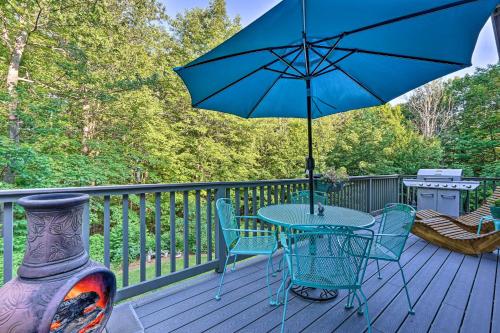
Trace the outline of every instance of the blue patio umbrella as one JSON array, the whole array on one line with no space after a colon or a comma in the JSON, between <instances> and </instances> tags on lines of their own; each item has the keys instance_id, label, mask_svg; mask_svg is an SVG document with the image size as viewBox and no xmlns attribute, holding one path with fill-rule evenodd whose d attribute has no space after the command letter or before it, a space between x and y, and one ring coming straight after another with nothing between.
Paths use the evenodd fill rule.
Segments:
<instances>
[{"instance_id":1,"label":"blue patio umbrella","mask_svg":"<svg viewBox=\"0 0 500 333\"><path fill-rule=\"evenodd\" d=\"M184 66L175 69L186 85L191 95L193 107L230 113L244 118L277 117L308 118L308 149L307 168L309 176L310 210L314 213L313 196L313 182L314 160L312 154L312 119L349 110L383 104L429 81L471 65L471 58L479 32L499 0L380 0L376 1L356 0L284 0L231 38L204 55Z\"/></svg>"}]
</instances>

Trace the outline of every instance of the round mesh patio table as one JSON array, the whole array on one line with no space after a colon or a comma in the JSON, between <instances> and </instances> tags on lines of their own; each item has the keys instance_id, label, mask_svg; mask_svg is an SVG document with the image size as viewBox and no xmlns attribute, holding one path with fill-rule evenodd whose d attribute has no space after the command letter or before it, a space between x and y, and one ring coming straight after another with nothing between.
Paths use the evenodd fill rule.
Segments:
<instances>
[{"instance_id":1,"label":"round mesh patio table","mask_svg":"<svg viewBox=\"0 0 500 333\"><path fill-rule=\"evenodd\" d=\"M279 204L264 207L259 210L257 215L262 220L274 225L287 228L304 225L325 225L355 227L371 227L375 222L375 218L371 215L366 213L351 209L333 206L324 206L325 209L322 217L317 215L317 206L314 215L309 214L309 205L305 204ZM333 290L319 289L294 285L291 289L294 293L304 298L315 301L328 301L338 296L338 290Z\"/></svg>"},{"instance_id":2,"label":"round mesh patio table","mask_svg":"<svg viewBox=\"0 0 500 333\"><path fill-rule=\"evenodd\" d=\"M317 216L317 207L314 215L309 214L309 205L305 204L279 204L264 207L258 210L258 217L269 223L287 228L295 226L306 225L326 225L341 226L364 227L369 227L373 225L375 221L373 216L366 213L351 209L333 206L324 206L324 216Z\"/></svg>"}]
</instances>

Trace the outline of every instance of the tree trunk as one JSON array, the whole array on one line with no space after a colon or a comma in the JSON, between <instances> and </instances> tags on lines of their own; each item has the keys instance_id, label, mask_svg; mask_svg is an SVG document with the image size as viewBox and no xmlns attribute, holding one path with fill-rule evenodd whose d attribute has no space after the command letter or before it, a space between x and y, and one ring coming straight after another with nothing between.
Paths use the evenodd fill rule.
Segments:
<instances>
[{"instance_id":1,"label":"tree trunk","mask_svg":"<svg viewBox=\"0 0 500 333\"><path fill-rule=\"evenodd\" d=\"M92 151L88 143L93 139L95 132L96 125L96 121L94 117L93 107L96 105L92 105L87 97L84 97L82 109L83 126L82 131L83 131L82 136L82 153L88 156L92 155Z\"/></svg>"},{"instance_id":2,"label":"tree trunk","mask_svg":"<svg viewBox=\"0 0 500 333\"><path fill-rule=\"evenodd\" d=\"M13 144L18 145L20 138L20 121L17 112L19 101L16 88L19 81L19 68L27 42L28 36L28 31L23 31L16 37L8 69L6 85L10 100L8 106L8 127L9 137ZM8 183L13 183L15 179L15 175L8 166L4 176L4 181Z\"/></svg>"}]
</instances>

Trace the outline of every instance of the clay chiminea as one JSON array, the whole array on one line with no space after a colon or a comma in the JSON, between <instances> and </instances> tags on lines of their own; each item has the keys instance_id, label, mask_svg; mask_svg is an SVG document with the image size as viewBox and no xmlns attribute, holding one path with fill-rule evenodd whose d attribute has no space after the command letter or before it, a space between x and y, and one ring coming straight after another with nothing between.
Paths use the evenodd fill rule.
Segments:
<instances>
[{"instance_id":1,"label":"clay chiminea","mask_svg":"<svg viewBox=\"0 0 500 333\"><path fill-rule=\"evenodd\" d=\"M28 224L27 244L23 261L18 270L18 277L5 284L0 290L0 332L19 333L51 333L74 332L97 333L102 331L111 313L116 289L115 275L107 268L90 260L82 242L82 220L84 205L90 200L87 194L67 194L35 195L21 198L17 203L25 208Z\"/></svg>"}]
</instances>

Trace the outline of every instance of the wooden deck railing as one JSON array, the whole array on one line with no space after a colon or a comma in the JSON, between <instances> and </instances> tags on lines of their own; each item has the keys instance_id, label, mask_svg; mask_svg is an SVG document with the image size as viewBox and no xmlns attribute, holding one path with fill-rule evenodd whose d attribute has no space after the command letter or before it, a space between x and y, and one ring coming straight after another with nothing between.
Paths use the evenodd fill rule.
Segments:
<instances>
[{"instance_id":1,"label":"wooden deck railing","mask_svg":"<svg viewBox=\"0 0 500 333\"><path fill-rule=\"evenodd\" d=\"M242 182L227 182L172 184L106 186L63 188L12 190L0 191L0 207L3 213L0 219L2 225L3 245L0 249L0 268L3 272L3 284L12 278L24 250L19 244L22 240L14 238L14 234L24 234L16 231L26 228L24 213L16 201L25 195L61 192L76 192L89 194L91 198L89 205L84 209L83 235L86 246L92 256L114 271L118 278L119 288L117 295L118 301L144 293L211 270L221 270L226 254L215 211L215 201L222 196L230 197L242 215L255 215L260 207L271 204L290 202L290 193L307 188L307 179L285 179ZM376 212L389 202L408 201L410 197L403 186L399 175L350 177L349 186L329 198L332 204L368 212ZM246 227L253 227L253 221L242 221Z\"/></svg>"}]
</instances>

